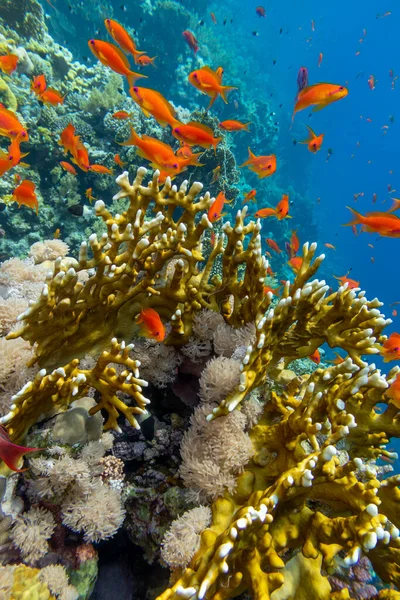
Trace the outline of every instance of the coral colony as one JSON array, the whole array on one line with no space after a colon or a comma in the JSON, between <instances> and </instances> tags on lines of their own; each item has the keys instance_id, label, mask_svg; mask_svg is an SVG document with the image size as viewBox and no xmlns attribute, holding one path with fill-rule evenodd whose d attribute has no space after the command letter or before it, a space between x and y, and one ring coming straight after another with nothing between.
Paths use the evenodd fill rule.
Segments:
<instances>
[{"instance_id":1,"label":"coral colony","mask_svg":"<svg viewBox=\"0 0 400 600\"><path fill-rule=\"evenodd\" d=\"M380 310L382 302L367 299L357 282L346 278L333 290L318 274L325 257L312 242L300 246L294 231L288 253L294 273L279 284L262 247L262 218L274 216L285 232L290 203L287 192L276 187L282 199L276 207L260 207L255 219L248 205L230 206L239 194L239 172L225 131L247 131L248 124L228 119L218 133L218 119L207 113L199 126L199 112L172 106L159 94L135 86L125 95L121 74L131 83L137 76L120 50L109 42L90 40L91 50L103 62L91 67L80 64L48 35L41 7L33 0L17 29L22 0L6 0L0 11L0 50L5 56L0 83L0 136L13 146L1 157L3 205L8 217L1 246L6 258L0 265L0 598L89 600L98 574L98 544L123 530L150 565L161 564L166 574L149 593L159 600L224 600L248 593L254 600L400 598L400 480L391 466L398 455L387 446L400 435L400 368L396 365L383 374L371 360L380 353L388 361L400 358L394 337L384 334L390 321ZM223 70L205 67L192 72L193 86L219 103L233 87L221 85ZM113 40L130 51L139 67L153 65L117 22L106 19ZM347 95L347 89L333 85L335 96L321 97L303 81L298 111L310 105L321 108ZM276 155L259 156L250 151L247 164L261 181L276 171ZM120 143L118 161L96 138L93 123L101 117L101 126ZM318 350L322 345L342 352L333 362L322 361ZM195 56L200 42L185 28L184 39ZM194 146L202 148L201 160L190 149ZM280 253L279 245L269 238L269 247ZM18 67L21 80L18 85L12 75ZM266 17L265 8L257 7L257 15ZM183 142L175 153L170 143ZM122 172L111 179L116 164ZM167 11L176 4L160 3Z\"/></svg>"}]
</instances>

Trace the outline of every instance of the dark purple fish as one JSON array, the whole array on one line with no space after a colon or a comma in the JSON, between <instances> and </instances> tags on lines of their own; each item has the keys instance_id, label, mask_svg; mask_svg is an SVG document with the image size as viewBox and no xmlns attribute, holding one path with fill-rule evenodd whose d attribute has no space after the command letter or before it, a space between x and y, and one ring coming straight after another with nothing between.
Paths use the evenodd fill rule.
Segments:
<instances>
[{"instance_id":1,"label":"dark purple fish","mask_svg":"<svg viewBox=\"0 0 400 600\"><path fill-rule=\"evenodd\" d=\"M290 243L288 242L285 243L285 248L289 259L293 258L295 255L292 248Z\"/></svg>"},{"instance_id":2,"label":"dark purple fish","mask_svg":"<svg viewBox=\"0 0 400 600\"><path fill-rule=\"evenodd\" d=\"M300 67L299 71L298 72L297 80L298 92L299 92L303 89L308 86L308 69L305 67Z\"/></svg>"}]
</instances>

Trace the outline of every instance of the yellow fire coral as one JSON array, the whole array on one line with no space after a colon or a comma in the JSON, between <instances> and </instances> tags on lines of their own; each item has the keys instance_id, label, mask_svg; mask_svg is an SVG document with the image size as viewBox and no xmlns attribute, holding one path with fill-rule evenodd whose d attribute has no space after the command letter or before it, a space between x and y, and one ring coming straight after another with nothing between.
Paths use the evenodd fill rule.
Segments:
<instances>
[{"instance_id":1,"label":"yellow fire coral","mask_svg":"<svg viewBox=\"0 0 400 600\"><path fill-rule=\"evenodd\" d=\"M320 571L333 572L339 555L347 566L357 563L362 554L367 554L375 570L384 581L398 586L400 582L400 496L397 476L379 480L376 466L368 460L379 456L396 457L384 447L390 436L399 436L400 410L390 403L382 414L377 405L385 401L384 393L398 371L394 368L385 379L373 365L359 367L350 357L340 365L318 370L307 378L294 380L282 396L273 394L261 420L249 433L256 452L238 479L236 492L219 498L212 504L213 520L211 526L202 533L200 547L178 581L169 589L159 596L158 600L185 598L218 600L235 597L247 589L255 600L282 600L286 598L330 598L330 583Z\"/></svg>"},{"instance_id":2,"label":"yellow fire coral","mask_svg":"<svg viewBox=\"0 0 400 600\"><path fill-rule=\"evenodd\" d=\"M20 336L36 346L36 361L42 366L57 366L91 352L102 351L113 336L130 342L134 331L135 318L143 307L151 307L157 310L163 319L170 321L171 330L166 343L181 345L186 343L191 333L194 314L201 309L206 308L218 311L220 306L227 323L237 327L255 319L256 314L269 304L263 294L263 285L269 263L261 255L260 223L251 222L244 226L246 211L238 212L235 228L225 227L226 235L219 238L206 261L202 249L204 231L212 227L206 213L213 200L208 193L196 200L203 184L195 183L187 191L187 181L183 182L179 189L168 180L160 190L157 171L147 187L142 184L147 169L139 168L135 181L130 185L127 171L116 179L121 189L114 199L128 198L128 206L126 211L113 217L101 200L95 204L96 214L102 218L107 227L107 233L98 240L95 233L81 245L79 261L68 258L56 260L53 273L49 273L39 299L19 317L25 322L19 332L11 333L10 337ZM221 278L211 273L218 255L222 255ZM89 272L89 277L85 283L78 282L78 275L83 271ZM155 212L153 219L146 218L146 210Z\"/></svg>"},{"instance_id":3,"label":"yellow fire coral","mask_svg":"<svg viewBox=\"0 0 400 600\"><path fill-rule=\"evenodd\" d=\"M41 415L48 412L67 408L71 402L87 394L89 388L93 388L99 392L101 399L88 413L94 414L103 409L109 414L105 425L106 429L118 429L117 420L120 413L124 415L131 425L135 428L139 427L134 415L144 414L149 401L142 395L142 386L146 386L147 382L139 378L138 367L139 363L128 357L133 345L125 346L123 341L120 345L114 337L111 343L111 350L103 352L92 369L79 369L79 359L73 360L64 367L57 368L48 375L45 369L39 371L33 381L27 383L12 399L13 403L10 412L0 419L0 423L6 426L10 437L14 440L20 440L25 436L30 427L38 421ZM135 400L137 406L128 406L117 396L119 392L127 394ZM111 364L119 365L124 368L119 374Z\"/></svg>"},{"instance_id":4,"label":"yellow fire coral","mask_svg":"<svg viewBox=\"0 0 400 600\"><path fill-rule=\"evenodd\" d=\"M256 318L256 339L254 345L249 345L241 366L241 379L239 387L214 409L212 417L228 413L236 408L250 391L263 383L268 375L281 359L288 361L308 356L325 342L331 347L340 347L346 351L357 366L365 366L361 356L379 353L379 348L376 342L380 337L383 329L391 321L385 319L378 309L382 304L376 299L368 302L364 296L366 293L348 289L346 284L326 297L329 288L324 281L314 280L309 282L324 258L323 254L312 262L317 244L305 244L303 250L303 263L293 284L286 282L281 298L275 309L271 309L265 315L265 304L260 305ZM267 296L270 301L273 295L269 292ZM231 227L226 227L229 233Z\"/></svg>"}]
</instances>

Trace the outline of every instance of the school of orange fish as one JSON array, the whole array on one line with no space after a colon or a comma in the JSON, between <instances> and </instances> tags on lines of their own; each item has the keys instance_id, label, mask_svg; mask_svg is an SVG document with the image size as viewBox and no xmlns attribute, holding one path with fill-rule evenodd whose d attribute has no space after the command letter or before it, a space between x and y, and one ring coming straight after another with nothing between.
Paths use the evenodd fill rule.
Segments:
<instances>
[{"instance_id":1,"label":"school of orange fish","mask_svg":"<svg viewBox=\"0 0 400 600\"><path fill-rule=\"evenodd\" d=\"M127 55L131 55L135 64L145 67L153 65L156 57L151 58L143 51L138 50L132 37L121 24L111 19L105 19L104 24L114 43L98 39L89 39L88 45L92 53L103 65L127 79L131 97L146 117L152 117L163 127L170 126L172 135L181 143L176 151L168 144L147 135L139 136L132 126L129 138L119 145L136 147L138 155L148 161L152 167L159 170L161 183L168 177L172 179L191 166L202 166L200 162L202 152L193 152L193 148L217 149L223 137L215 137L213 129L199 122L181 123L177 118L174 108L161 93L153 89L136 86L137 80L148 77L132 70ZM348 96L348 89L342 85L323 82L309 85L307 68L301 66L298 76L298 90L293 111L292 122L299 111L313 107L314 113ZM19 147L29 140L28 133L15 113L0 105L0 136L11 139L7 151L0 150L0 177L18 165L29 166L20 161L27 155ZM61 167L73 176L77 175L76 167L85 172L89 171L111 175L112 170L103 165L91 164L87 148L70 122L61 133L59 143L70 157L70 161L60 161ZM376 233L385 237L400 237L400 218L393 214L400 206L400 200L395 199L392 208L386 212L378 211L363 215L351 208L353 219L347 224L355 230L357 225L361 225L361 231ZM222 84L224 71L221 66L214 70L207 65L191 72L188 77L190 84L200 92L209 96L208 111L219 96L226 104L228 92L238 88ZM272 176L278 168L275 154L257 156L248 148L249 158L240 166L248 168L261 179ZM164 327L156 311L149 309L142 311L137 320L141 327L140 334L162 342L165 335ZM11 199L38 212L38 203L33 182L15 175L16 185ZM44 74L33 77L31 89L41 103L55 106L64 102L64 97L56 90L48 86ZM256 211L254 216L261 219L273 217L279 220L289 218L289 196L285 193L275 207L266 206ZM297 255L300 245L296 231L292 231L291 239L286 244L289 265L296 274L302 266L302 259ZM382 354L385 361L400 360L400 334L393 333L383 345ZM220 191L208 212L209 221L214 224L224 216L224 205L231 202L225 197L224 191ZM306 144L311 153L317 153L322 147L324 134L316 134L308 125L308 138L299 143ZM0 57L0 70L10 77L17 67L19 57L10 53ZM230 119L219 123L221 130L229 132L248 131L251 124ZM192 32L187 30L181 35L196 55L200 45ZM400 374L391 386L389 394L400 407ZM360 283L345 276L337 278L341 284L355 289ZM116 120L128 120L132 115L123 109L112 114ZM272 238L267 238L266 243L275 253L283 252ZM244 196L244 202L256 201L257 190L253 189ZM220 178L220 165L213 170L212 184ZM115 154L114 161L121 169L125 165L119 154ZM259 17L267 16L264 7L258 6L255 11ZM367 83L372 90L376 86L375 77L371 75ZM265 287L265 293L277 294L280 288ZM316 363L320 362L319 350L309 357ZM92 188L88 188L85 193L88 200L93 202ZM338 354L333 362L337 364L345 359ZM320 52L318 63L319 67L324 57ZM335 250L333 244L325 243L326 247ZM211 13L212 22L216 23L215 13ZM313 20L311 26L315 30Z\"/></svg>"}]
</instances>

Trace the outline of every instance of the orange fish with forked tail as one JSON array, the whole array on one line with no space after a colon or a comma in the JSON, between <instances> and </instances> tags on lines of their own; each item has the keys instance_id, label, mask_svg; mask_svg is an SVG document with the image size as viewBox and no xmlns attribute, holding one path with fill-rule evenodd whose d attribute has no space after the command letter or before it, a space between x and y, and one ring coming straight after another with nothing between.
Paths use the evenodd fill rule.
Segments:
<instances>
[{"instance_id":1,"label":"orange fish with forked tail","mask_svg":"<svg viewBox=\"0 0 400 600\"><path fill-rule=\"evenodd\" d=\"M333 277L340 281L341 286L345 285L347 282L348 286L348 289L354 289L359 287L361 283L353 279L348 278L347 275L339 277L333 275Z\"/></svg>"},{"instance_id":2,"label":"orange fish with forked tail","mask_svg":"<svg viewBox=\"0 0 400 600\"><path fill-rule=\"evenodd\" d=\"M136 50L136 45L133 39L121 24L112 19L105 19L104 23L109 33L116 43L121 47L124 52L132 54L135 64L138 63L138 58L146 52Z\"/></svg>"},{"instance_id":3,"label":"orange fish with forked tail","mask_svg":"<svg viewBox=\"0 0 400 600\"><path fill-rule=\"evenodd\" d=\"M318 83L313 85L307 86L300 90L297 96L292 118L292 123L296 113L309 107L314 105L313 112L321 110L327 106L347 96L348 92L347 88L341 85L325 83Z\"/></svg>"},{"instance_id":4,"label":"orange fish with forked tail","mask_svg":"<svg viewBox=\"0 0 400 600\"><path fill-rule=\"evenodd\" d=\"M191 146L195 145L205 148L213 147L215 154L217 145L221 142L222 138L220 137L216 138L212 129L209 127L203 124L195 122L190 122L186 124L181 123L172 129L172 135L185 144Z\"/></svg>"},{"instance_id":5,"label":"orange fish with forked tail","mask_svg":"<svg viewBox=\"0 0 400 600\"><path fill-rule=\"evenodd\" d=\"M168 124L173 127L179 124L179 122L176 118L176 113L174 108L165 98L161 93L155 90L136 86L132 86L129 90L131 96L134 101L141 109L146 117L153 116L160 125L164 127Z\"/></svg>"},{"instance_id":6,"label":"orange fish with forked tail","mask_svg":"<svg viewBox=\"0 0 400 600\"><path fill-rule=\"evenodd\" d=\"M263 178L268 177L274 173L275 173L277 167L276 156L272 155L256 156L248 147L249 156L248 160L243 163L240 167L247 166L249 169L257 174L259 178Z\"/></svg>"},{"instance_id":7,"label":"orange fish with forked tail","mask_svg":"<svg viewBox=\"0 0 400 600\"><path fill-rule=\"evenodd\" d=\"M243 123L239 121L231 119L219 123L219 127L220 127L226 131L232 132L235 131L239 131L244 130L248 132L249 131L248 127L251 123L252 122Z\"/></svg>"},{"instance_id":8,"label":"orange fish with forked tail","mask_svg":"<svg viewBox=\"0 0 400 600\"><path fill-rule=\"evenodd\" d=\"M383 358L384 362L389 362L395 360L400 360L400 333L393 332L389 337L383 344L382 349L381 347L380 352Z\"/></svg>"},{"instance_id":9,"label":"orange fish with forked tail","mask_svg":"<svg viewBox=\"0 0 400 600\"><path fill-rule=\"evenodd\" d=\"M223 191L220 191L217 197L213 203L210 207L208 213L208 218L212 224L213 223L219 221L227 213L221 213L225 203L229 204L234 201L229 201L227 200Z\"/></svg>"},{"instance_id":10,"label":"orange fish with forked tail","mask_svg":"<svg viewBox=\"0 0 400 600\"><path fill-rule=\"evenodd\" d=\"M62 96L60 92L52 88L46 88L43 92L38 95L39 100L45 104L49 104L55 106L59 104L63 104L65 96Z\"/></svg>"},{"instance_id":11,"label":"orange fish with forked tail","mask_svg":"<svg viewBox=\"0 0 400 600\"><path fill-rule=\"evenodd\" d=\"M5 108L3 104L0 103L0 136L4 136L11 139L15 138L19 134L21 134L21 141L28 141L29 137L27 131L20 122L17 117L15 113Z\"/></svg>"},{"instance_id":12,"label":"orange fish with forked tail","mask_svg":"<svg viewBox=\"0 0 400 600\"><path fill-rule=\"evenodd\" d=\"M303 262L303 258L298 256L294 256L289 260L287 264L291 267L293 271L297 274L300 270L302 266Z\"/></svg>"},{"instance_id":13,"label":"orange fish with forked tail","mask_svg":"<svg viewBox=\"0 0 400 600\"><path fill-rule=\"evenodd\" d=\"M308 148L310 152L315 153L320 150L322 145L323 141L324 134L320 134L318 137L311 128L312 127L306 126L308 130L308 138L305 140L298 143L303 144L307 144Z\"/></svg>"},{"instance_id":14,"label":"orange fish with forked tail","mask_svg":"<svg viewBox=\"0 0 400 600\"><path fill-rule=\"evenodd\" d=\"M398 373L395 380L385 392L385 395L391 399L393 404L398 408L400 408L400 373Z\"/></svg>"},{"instance_id":15,"label":"orange fish with forked tail","mask_svg":"<svg viewBox=\"0 0 400 600\"><path fill-rule=\"evenodd\" d=\"M147 55L141 55L143 56L139 56L136 62L141 66L148 66L150 65L156 68L156 65L154 64L155 58L156 60L157 56L151 57Z\"/></svg>"},{"instance_id":16,"label":"orange fish with forked tail","mask_svg":"<svg viewBox=\"0 0 400 600\"><path fill-rule=\"evenodd\" d=\"M318 351L318 347L312 354L308 356L308 358L317 364L320 364L321 358L319 350Z\"/></svg>"},{"instance_id":17,"label":"orange fish with forked tail","mask_svg":"<svg viewBox=\"0 0 400 600\"><path fill-rule=\"evenodd\" d=\"M219 94L226 104L227 102L227 94L231 91L238 88L231 86L222 85L222 78L223 70L221 67L214 71L209 67L205 66L190 73L188 79L191 84L202 93L210 96L211 98L210 103L207 110L212 106Z\"/></svg>"},{"instance_id":18,"label":"orange fish with forked tail","mask_svg":"<svg viewBox=\"0 0 400 600\"><path fill-rule=\"evenodd\" d=\"M161 342L165 339L165 329L163 324L158 313L154 309L150 308L145 308L147 309L142 309L135 322L142 325L140 331L139 335L141 336Z\"/></svg>"},{"instance_id":19,"label":"orange fish with forked tail","mask_svg":"<svg viewBox=\"0 0 400 600\"><path fill-rule=\"evenodd\" d=\"M0 57L0 70L7 74L7 75L11 75L16 69L18 61L19 60L17 55L10 53L9 54L1 56Z\"/></svg>"},{"instance_id":20,"label":"orange fish with forked tail","mask_svg":"<svg viewBox=\"0 0 400 600\"><path fill-rule=\"evenodd\" d=\"M136 80L140 78L147 78L147 76L135 72L131 70L128 60L119 48L113 44L100 40L90 39L88 43L89 48L102 64L108 67L115 72L126 77L130 86L134 85Z\"/></svg>"},{"instance_id":21,"label":"orange fish with forked tail","mask_svg":"<svg viewBox=\"0 0 400 600\"><path fill-rule=\"evenodd\" d=\"M279 220L286 218L292 218L288 215L289 209L289 196L283 193L282 198L275 208L263 208L257 211L254 216L257 218L267 218L271 216L275 217Z\"/></svg>"},{"instance_id":22,"label":"orange fish with forked tail","mask_svg":"<svg viewBox=\"0 0 400 600\"><path fill-rule=\"evenodd\" d=\"M185 169L180 166L180 165L177 157L170 146L164 142L146 135L139 137L131 125L131 133L129 139L119 144L123 146L135 146L138 148L137 153L140 156L150 161L150 165L169 175L176 175Z\"/></svg>"},{"instance_id":23,"label":"orange fish with forked tail","mask_svg":"<svg viewBox=\"0 0 400 600\"><path fill-rule=\"evenodd\" d=\"M20 185L15 188L12 194L12 199L20 205L18 206L24 205L28 207L36 210L36 214L38 214L38 201L35 192L36 185L32 181L28 180L23 180Z\"/></svg>"},{"instance_id":24,"label":"orange fish with forked tail","mask_svg":"<svg viewBox=\"0 0 400 600\"><path fill-rule=\"evenodd\" d=\"M391 237L396 238L400 237L400 218L390 212L370 212L365 215L362 215L350 207L346 207L352 212L354 217L353 220L343 225L348 226L355 226L359 224L361 225L361 231L380 234L383 237Z\"/></svg>"},{"instance_id":25,"label":"orange fish with forked tail","mask_svg":"<svg viewBox=\"0 0 400 600\"><path fill-rule=\"evenodd\" d=\"M39 96L46 90L47 86L46 80L44 74L40 74L42 75L35 76L31 83L31 89L35 94Z\"/></svg>"}]
</instances>

